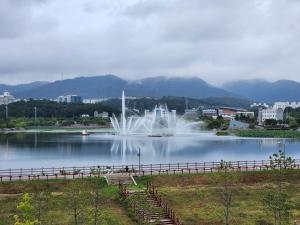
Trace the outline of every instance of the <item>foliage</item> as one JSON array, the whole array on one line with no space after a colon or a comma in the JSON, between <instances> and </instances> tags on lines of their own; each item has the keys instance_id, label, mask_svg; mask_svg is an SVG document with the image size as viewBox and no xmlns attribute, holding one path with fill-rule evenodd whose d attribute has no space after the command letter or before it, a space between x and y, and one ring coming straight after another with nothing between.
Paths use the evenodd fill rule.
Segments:
<instances>
[{"instance_id":1,"label":"foliage","mask_svg":"<svg viewBox=\"0 0 300 225\"><path fill-rule=\"evenodd\" d=\"M69 210L73 217L73 222L75 225L82 224L86 224L87 218L87 205L88 207L90 201L90 197L86 183L79 180L76 180L70 184L65 190L64 194L65 196L66 204Z\"/></svg>"},{"instance_id":2,"label":"foliage","mask_svg":"<svg viewBox=\"0 0 300 225\"><path fill-rule=\"evenodd\" d=\"M18 214L20 223L22 218L20 211L16 208L20 201L19 193L25 192L30 193L32 210L31 214L37 219L38 211L38 204L41 199L41 222L40 219L38 225L54 225L58 224L69 225L74 225L73 207L70 202L72 198L68 198L69 194L66 193L70 187L74 185L75 180L41 180L4 182L0 183L0 194L10 193L10 196L5 195L0 197L0 224L3 225L14 224L14 219L12 215ZM131 225L135 224L124 210L119 201L118 188L114 186L108 186L104 178L102 177L77 179L76 181L85 193L80 195L82 199L78 199L78 203L83 201L87 204L84 206L79 205L80 211L77 223L87 225L95 225L94 214L95 205L97 205L97 225ZM40 196L40 191L44 191L50 194L49 198L44 198L47 196L46 193ZM99 191L99 198L96 199L95 191Z\"/></svg>"},{"instance_id":3,"label":"foliage","mask_svg":"<svg viewBox=\"0 0 300 225\"><path fill-rule=\"evenodd\" d=\"M35 122L35 118L29 118L21 117L17 118L13 117L8 119L8 128L21 128L50 127L57 126L55 127L71 126L76 124L77 125L86 125L84 126L93 125L104 125L108 126L109 120L105 118L96 118L92 117L88 118L82 118L78 117L72 118L59 118L53 117L49 118L45 117L39 117ZM0 128L5 128L7 127L6 122L6 120L0 119Z\"/></svg>"},{"instance_id":4,"label":"foliage","mask_svg":"<svg viewBox=\"0 0 300 225\"><path fill-rule=\"evenodd\" d=\"M285 224L289 224L291 207L289 200L289 196L284 192L283 187L283 179L284 173L288 170L292 168L295 161L290 157L286 157L285 151L280 150L271 156L270 157L270 167L275 175L277 179L276 180L276 188L272 188L274 189L265 191L264 196L263 194L262 202L265 207L266 211L272 214L274 219L274 224L277 225Z\"/></svg>"},{"instance_id":5,"label":"foliage","mask_svg":"<svg viewBox=\"0 0 300 225\"><path fill-rule=\"evenodd\" d=\"M232 170L233 168L230 163L222 160L219 167L218 166L218 170L221 174L221 180L219 184L218 184L221 190L221 201L224 208L223 211L223 220L225 225L230 225L231 209L233 202L233 196L237 180L236 179L236 175Z\"/></svg>"},{"instance_id":6,"label":"foliage","mask_svg":"<svg viewBox=\"0 0 300 225\"><path fill-rule=\"evenodd\" d=\"M166 96L158 99L156 98L146 98L148 97L143 98L131 99L126 100L126 104L129 108L134 109L132 108L138 109L142 114L146 109L151 111L154 107L159 104L167 104L169 109L174 109L180 114L184 114L186 107L186 102L188 102L189 108L198 108L209 107L223 106L231 107L244 108L248 107L251 103L251 101L243 99L234 98L228 97L217 97L198 99L192 98L178 97L170 96ZM107 106L121 110L121 99L111 99L104 102L103 104Z\"/></svg>"},{"instance_id":7,"label":"foliage","mask_svg":"<svg viewBox=\"0 0 300 225\"><path fill-rule=\"evenodd\" d=\"M235 116L235 120L251 124L255 124L256 122L256 121L255 117L252 117L241 114L242 115L237 115Z\"/></svg>"},{"instance_id":8,"label":"foliage","mask_svg":"<svg viewBox=\"0 0 300 225\"><path fill-rule=\"evenodd\" d=\"M278 121L274 119L266 119L264 123L265 126L276 126L278 122Z\"/></svg>"},{"instance_id":9,"label":"foliage","mask_svg":"<svg viewBox=\"0 0 300 225\"><path fill-rule=\"evenodd\" d=\"M101 207L100 209L102 202L101 200L102 196L101 197L102 188L103 188L105 184L102 179L101 179L98 177L93 177L95 178L91 178L89 185L91 190L90 193L91 197L90 198L92 207L89 214L89 224L93 225L104 224L101 212Z\"/></svg>"},{"instance_id":10,"label":"foliage","mask_svg":"<svg viewBox=\"0 0 300 225\"><path fill-rule=\"evenodd\" d=\"M34 225L39 223L37 219L35 219L34 214L34 209L32 201L32 199L29 194L30 193L25 193L22 198L21 202L18 204L17 208L20 212L21 216L17 215L14 216L15 220L15 225Z\"/></svg>"},{"instance_id":11,"label":"foliage","mask_svg":"<svg viewBox=\"0 0 300 225\"><path fill-rule=\"evenodd\" d=\"M28 101L21 101L9 104L8 106L9 110L9 117L19 117L34 118L35 114L34 107L37 107L37 113L38 117L45 117L49 118L54 117L68 118L79 117L83 114L88 114L93 117L94 111L102 112L105 111L110 114L114 113L119 115L119 110L116 109L109 106L104 105L100 103L94 104L72 103L58 103L53 101L45 100L30 100ZM0 117L5 118L5 106L1 105L0 108Z\"/></svg>"},{"instance_id":12,"label":"foliage","mask_svg":"<svg viewBox=\"0 0 300 225\"><path fill-rule=\"evenodd\" d=\"M262 203L265 207L265 209L267 213L271 213L274 219L274 224L289 224L289 221L291 213L291 207L288 196L287 194L276 191L270 190L264 193L262 197Z\"/></svg>"},{"instance_id":13,"label":"foliage","mask_svg":"<svg viewBox=\"0 0 300 225\"><path fill-rule=\"evenodd\" d=\"M208 130L209 129L225 129L227 128L229 124L228 121L224 120L222 116L219 116L215 119L208 117L203 118L204 122L206 122Z\"/></svg>"},{"instance_id":14,"label":"foliage","mask_svg":"<svg viewBox=\"0 0 300 225\"><path fill-rule=\"evenodd\" d=\"M279 153L274 153L273 155L269 157L270 161L270 166L273 170L277 172L277 171L281 172L280 169L284 169L283 170L294 168L293 167L294 162L296 161L289 156L287 157L285 153L286 152L281 149L277 152ZM278 143L281 145L282 145L282 143Z\"/></svg>"},{"instance_id":15,"label":"foliage","mask_svg":"<svg viewBox=\"0 0 300 225\"><path fill-rule=\"evenodd\" d=\"M32 201L34 206L35 212L35 216L38 220L40 225L45 224L43 223L47 221L46 213L51 207L50 201L52 198L52 194L49 188L49 184L46 182L41 182L43 181L39 182L32 182L33 191L32 196Z\"/></svg>"},{"instance_id":16,"label":"foliage","mask_svg":"<svg viewBox=\"0 0 300 225\"><path fill-rule=\"evenodd\" d=\"M300 133L299 131L287 130L237 130L239 131L234 131L234 134L241 137L256 137L273 138L300 138Z\"/></svg>"},{"instance_id":17,"label":"foliage","mask_svg":"<svg viewBox=\"0 0 300 225\"><path fill-rule=\"evenodd\" d=\"M216 134L218 136L228 136L231 134L227 131L217 131Z\"/></svg>"},{"instance_id":18,"label":"foliage","mask_svg":"<svg viewBox=\"0 0 300 225\"><path fill-rule=\"evenodd\" d=\"M296 130L299 126L299 125L296 119L294 118L289 118L288 122L290 130L291 129L292 129Z\"/></svg>"}]
</instances>

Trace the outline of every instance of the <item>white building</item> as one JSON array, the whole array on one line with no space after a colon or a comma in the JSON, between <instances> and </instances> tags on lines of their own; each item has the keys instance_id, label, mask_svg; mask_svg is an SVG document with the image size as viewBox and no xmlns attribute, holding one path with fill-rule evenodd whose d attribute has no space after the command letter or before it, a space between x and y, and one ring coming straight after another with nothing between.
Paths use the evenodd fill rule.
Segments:
<instances>
[{"instance_id":1,"label":"white building","mask_svg":"<svg viewBox=\"0 0 300 225\"><path fill-rule=\"evenodd\" d=\"M281 108L276 109L274 108L267 108L269 109L264 109L259 111L258 114L258 122L261 126L266 120L271 119L273 119L279 121L279 120L283 120L284 112L285 111Z\"/></svg>"},{"instance_id":2,"label":"white building","mask_svg":"<svg viewBox=\"0 0 300 225\"><path fill-rule=\"evenodd\" d=\"M75 95L68 95L64 96L59 96L56 101L59 103L82 103L82 99L81 96Z\"/></svg>"},{"instance_id":3,"label":"white building","mask_svg":"<svg viewBox=\"0 0 300 225\"><path fill-rule=\"evenodd\" d=\"M8 92L4 92L3 95L0 95L0 105L7 105L16 101L15 97L13 96Z\"/></svg>"},{"instance_id":4,"label":"white building","mask_svg":"<svg viewBox=\"0 0 300 225\"><path fill-rule=\"evenodd\" d=\"M213 116L217 116L218 115L218 111L215 109L205 109L203 110L202 111L202 115L205 116L209 116L207 117Z\"/></svg>"},{"instance_id":5,"label":"white building","mask_svg":"<svg viewBox=\"0 0 300 225\"><path fill-rule=\"evenodd\" d=\"M109 118L109 113L107 112L98 113L98 111L95 111L94 113L94 117L101 118Z\"/></svg>"},{"instance_id":6,"label":"white building","mask_svg":"<svg viewBox=\"0 0 300 225\"><path fill-rule=\"evenodd\" d=\"M300 108L300 102L290 102L292 103L288 102L275 102L273 106L274 109L278 109L280 108L284 110L286 109L284 108L290 107L294 109L296 108Z\"/></svg>"},{"instance_id":7,"label":"white building","mask_svg":"<svg viewBox=\"0 0 300 225\"><path fill-rule=\"evenodd\" d=\"M97 99L83 99L83 103L88 104L95 104L100 103L107 100L107 98L101 98Z\"/></svg>"},{"instance_id":8,"label":"white building","mask_svg":"<svg viewBox=\"0 0 300 225\"><path fill-rule=\"evenodd\" d=\"M251 108L258 107L262 107L269 108L269 105L266 103L254 103L250 105Z\"/></svg>"}]
</instances>

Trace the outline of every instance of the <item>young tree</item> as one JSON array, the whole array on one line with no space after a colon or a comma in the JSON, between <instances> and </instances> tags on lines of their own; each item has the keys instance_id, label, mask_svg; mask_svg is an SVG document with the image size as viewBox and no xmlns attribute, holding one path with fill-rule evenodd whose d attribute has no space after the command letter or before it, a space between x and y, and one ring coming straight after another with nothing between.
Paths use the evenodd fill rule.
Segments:
<instances>
[{"instance_id":1,"label":"young tree","mask_svg":"<svg viewBox=\"0 0 300 225\"><path fill-rule=\"evenodd\" d=\"M14 215L15 223L14 225L35 225L39 224L39 222L34 216L34 208L32 203L32 199L28 193L25 193L22 198L21 202L18 204L17 208L20 212L20 216L18 215Z\"/></svg>"},{"instance_id":2,"label":"young tree","mask_svg":"<svg viewBox=\"0 0 300 225\"><path fill-rule=\"evenodd\" d=\"M90 185L91 203L92 207L90 219L90 224L93 225L97 225L102 224L101 221L101 212L100 208L102 200L101 197L101 193L102 189L105 184L101 178L99 177L94 177L96 178L91 178Z\"/></svg>"},{"instance_id":3,"label":"young tree","mask_svg":"<svg viewBox=\"0 0 300 225\"><path fill-rule=\"evenodd\" d=\"M233 201L234 187L237 181L237 179L236 172L232 171L232 167L230 163L222 160L218 169L219 170L219 174L221 177L219 185L220 185L221 193L221 200L224 209L223 210L223 217L224 223L225 225L229 225L230 221L231 209Z\"/></svg>"},{"instance_id":4,"label":"young tree","mask_svg":"<svg viewBox=\"0 0 300 225\"><path fill-rule=\"evenodd\" d=\"M68 209L71 211L73 218L74 225L85 224L87 208L89 204L89 199L90 197L89 192L86 185L84 181L80 180L75 180L70 182L64 193Z\"/></svg>"},{"instance_id":5,"label":"young tree","mask_svg":"<svg viewBox=\"0 0 300 225\"><path fill-rule=\"evenodd\" d=\"M49 188L49 184L41 181L36 182L35 180L32 184L33 188L33 193L32 197L33 203L35 210L36 217L38 220L40 225L42 225L47 222L46 214L49 208L49 203L52 196L52 194Z\"/></svg>"},{"instance_id":6,"label":"young tree","mask_svg":"<svg viewBox=\"0 0 300 225\"><path fill-rule=\"evenodd\" d=\"M262 198L262 202L267 212L272 213L274 221L274 225L280 225L289 223L290 217L291 206L289 202L289 198L287 194L284 193L283 187L283 183L284 177L289 169L293 167L294 161L291 157L286 157L285 151L279 150L279 152L274 154L270 157L270 167L275 177L275 183L276 187L273 189L265 191Z\"/></svg>"}]
</instances>

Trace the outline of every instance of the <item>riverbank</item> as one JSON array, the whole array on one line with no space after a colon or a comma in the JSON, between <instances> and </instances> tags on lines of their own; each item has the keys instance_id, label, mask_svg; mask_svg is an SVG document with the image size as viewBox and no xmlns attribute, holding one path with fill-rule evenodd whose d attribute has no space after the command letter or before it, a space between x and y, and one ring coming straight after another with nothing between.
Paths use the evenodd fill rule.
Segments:
<instances>
[{"instance_id":1,"label":"riverbank","mask_svg":"<svg viewBox=\"0 0 300 225\"><path fill-rule=\"evenodd\" d=\"M109 128L100 128L94 127L85 126L81 127L77 127L75 128L69 127L59 127L61 128L55 127L45 127L25 129L24 128L20 129L13 129L15 128L9 129L11 128L4 129L0 129L0 133L4 134L23 133L74 133L81 134L83 130L87 130L90 133L113 133L113 129Z\"/></svg>"},{"instance_id":2,"label":"riverbank","mask_svg":"<svg viewBox=\"0 0 300 225\"><path fill-rule=\"evenodd\" d=\"M289 138L300 139L300 131L290 130L238 130L234 131L230 131L230 134L232 134L239 137L261 138Z\"/></svg>"}]
</instances>

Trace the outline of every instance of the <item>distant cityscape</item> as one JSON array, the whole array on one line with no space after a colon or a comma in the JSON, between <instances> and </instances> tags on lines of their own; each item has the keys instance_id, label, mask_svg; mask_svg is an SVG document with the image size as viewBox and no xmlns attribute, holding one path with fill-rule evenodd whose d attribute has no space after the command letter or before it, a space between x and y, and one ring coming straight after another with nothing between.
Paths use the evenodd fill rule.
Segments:
<instances>
[{"instance_id":1,"label":"distant cityscape","mask_svg":"<svg viewBox=\"0 0 300 225\"><path fill-rule=\"evenodd\" d=\"M221 117L226 120L235 120L236 117L246 117L252 119L257 117L257 121L258 125L264 125L265 121L268 120L283 121L284 117L284 113L285 109L289 107L293 109L300 108L300 102L282 102L278 101L271 105L267 103L263 102L256 102L251 104L248 109L239 108L231 107L215 107L207 108L199 106L198 108L194 108L190 109L187 107L184 112L184 117L188 119L196 120L199 116L210 117L214 118ZM72 103L95 104L100 103L108 100L110 98L105 98L83 99L80 95L72 94L63 96L59 96L55 99L51 100L59 103ZM17 99L9 92L4 92L0 97L0 105L8 105L12 103L20 101L22 99ZM88 117L92 116L95 117L108 118L109 116L108 112L101 112L95 111L93 115L86 114L82 114L81 117ZM136 97L130 96L125 98L128 100L134 100L138 98ZM133 109L134 111L139 112L137 109ZM24 99L25 102L29 100ZM147 110L144 111L147 113ZM254 113L257 112L257 115Z\"/></svg>"}]
</instances>

